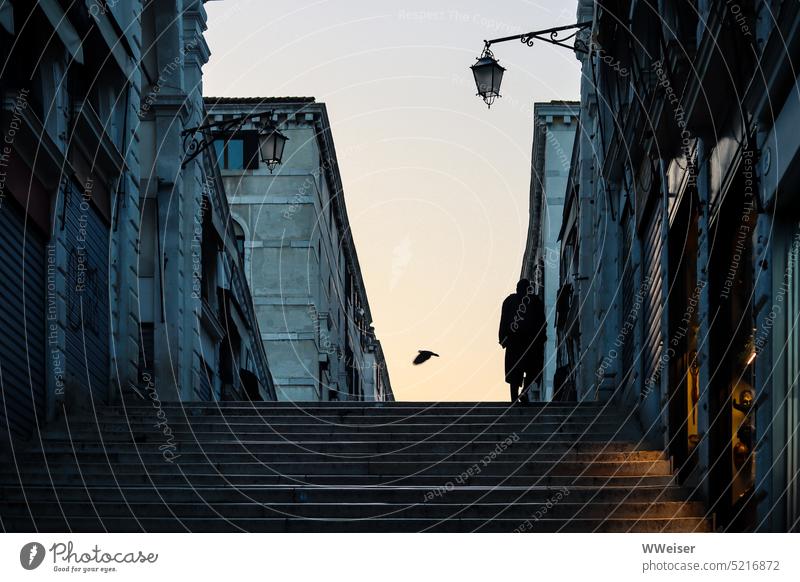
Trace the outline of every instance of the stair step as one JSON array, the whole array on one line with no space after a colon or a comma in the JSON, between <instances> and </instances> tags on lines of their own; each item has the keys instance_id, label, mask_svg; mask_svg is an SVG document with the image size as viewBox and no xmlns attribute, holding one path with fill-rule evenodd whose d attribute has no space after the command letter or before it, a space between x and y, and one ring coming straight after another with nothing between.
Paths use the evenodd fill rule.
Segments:
<instances>
[{"instance_id":1,"label":"stair step","mask_svg":"<svg viewBox=\"0 0 800 582\"><path fill-rule=\"evenodd\" d=\"M418 422L408 422L389 424L354 424L307 422L269 422L262 420L246 422L210 421L206 419L190 419L190 421L180 420L171 421L156 428L155 423L150 421L132 423L124 422L111 423L107 422L71 422L67 430L71 433L94 433L111 434L119 432L154 433L168 426L174 433L187 432L257 432L285 434L300 433L320 433L327 434L350 433L396 433L435 434L445 432L456 432L474 434L488 433L510 435L517 432L526 434L533 433L543 434L597 432L613 433L624 427L620 423L596 422L591 424L576 422L500 421L492 423L482 423L460 422L449 424ZM67 434L66 428L59 433Z\"/></svg>"},{"instance_id":2,"label":"stair step","mask_svg":"<svg viewBox=\"0 0 800 582\"><path fill-rule=\"evenodd\" d=\"M336 441L313 439L301 440L276 438L267 439L211 440L200 443L193 441L176 443L180 453L258 453L311 451L325 453L378 453L391 454L423 451L433 454L440 454L458 451L485 454L495 450L499 441L492 439L468 440L445 440L429 441L417 439L409 440L382 439L370 440L357 439ZM552 439L520 440L509 445L507 451L522 450L536 452L561 453L565 452L588 453L614 452L623 453L638 450L640 444L633 442L598 441L584 441L580 442ZM163 438L156 441L133 443L129 441L120 441L112 448L96 442L44 440L46 452L116 451L122 449L133 452L160 452L165 442ZM33 449L36 453L42 450L37 447Z\"/></svg>"},{"instance_id":3,"label":"stair step","mask_svg":"<svg viewBox=\"0 0 800 582\"><path fill-rule=\"evenodd\" d=\"M144 401L140 404L115 405L109 406L105 405L96 407L98 413L117 410L140 411L151 410L155 408L166 409L187 409L220 410L238 409L249 410L276 410L315 411L365 410L376 413L383 411L396 412L410 410L440 410L444 409L500 411L505 410L518 410L522 411L546 409L551 410L578 411L616 410L615 405L593 402L574 403L558 402L532 402L522 406L505 401L469 402L450 401L432 402L428 401L372 402L335 401L321 403L317 402L263 401L253 402L231 401L219 401L211 402L201 401L161 402L159 406L150 401Z\"/></svg>"},{"instance_id":4,"label":"stair step","mask_svg":"<svg viewBox=\"0 0 800 582\"><path fill-rule=\"evenodd\" d=\"M235 519L203 518L166 519L160 518L114 518L80 517L67 520L60 518L36 518L35 529L42 533L72 531L77 533L102 531L125 532L276 532L424 532L512 532L523 527L529 532L640 532L649 533L710 531L709 521L701 517L628 519L623 518L579 519L558 519L544 518L528 522L513 518L484 519L458 518L444 519L383 518L346 520L337 519L265 518L239 518ZM11 522L11 529L32 530L33 526L28 518Z\"/></svg>"},{"instance_id":5,"label":"stair step","mask_svg":"<svg viewBox=\"0 0 800 582\"><path fill-rule=\"evenodd\" d=\"M330 420L351 419L355 421L373 419L377 422L411 419L422 419L440 422L462 419L565 419L569 418L589 420L610 418L617 419L626 419L628 415L615 409L602 410L598 409L581 410L558 408L533 409L518 407L491 410L483 409L434 409L428 410L402 409L345 409L327 408L308 409L224 408L187 408L175 407L158 409L154 407L130 409L115 408L99 409L95 415L80 414L67 416L69 420L81 418L91 420L124 419L128 418L151 419L160 414L169 418L200 418L215 419L226 418L255 419L260 418Z\"/></svg>"},{"instance_id":6,"label":"stair step","mask_svg":"<svg viewBox=\"0 0 800 582\"><path fill-rule=\"evenodd\" d=\"M204 446L207 442L234 443L245 441L259 441L267 443L317 441L322 438L338 441L347 441L370 440L391 442L400 441L432 442L449 441L473 442L475 435L471 433L450 431L430 434L402 432L326 432L318 431L307 433L294 432L289 434L269 432L189 432L175 431L170 438L174 441L192 441ZM94 433L75 432L65 433L47 433L41 440L47 447L53 443L80 442L110 446L117 446L135 441L141 443L164 444L168 439L163 435L154 431L134 433L120 431L106 434L100 438ZM517 442L528 443L535 443L551 439L557 441L606 443L622 436L611 433L569 433L565 432L551 433L523 432L517 434L518 438ZM512 436L508 433L503 432L495 433L485 432L480 434L480 438L495 445Z\"/></svg>"},{"instance_id":7,"label":"stair step","mask_svg":"<svg viewBox=\"0 0 800 582\"><path fill-rule=\"evenodd\" d=\"M250 475L298 474L305 475L371 475L389 477L420 475L435 475L455 478L463 474L475 473L486 476L500 476L511 475L536 477L549 475L556 476L624 476L671 475L671 464L667 460L614 462L600 461L523 462L519 463L500 460L468 464L454 461L439 461L428 464L416 462L380 461L354 461L288 462L261 463L254 461L209 463L205 462L187 462L179 457L173 462L167 462L161 459L146 465L139 463L77 462L71 461L43 464L26 461L17 466L19 474L54 473L78 473L84 477L110 473L117 476L146 473L153 474L210 475L217 474L231 477Z\"/></svg>"},{"instance_id":8,"label":"stair step","mask_svg":"<svg viewBox=\"0 0 800 582\"><path fill-rule=\"evenodd\" d=\"M536 403L530 406L511 406L507 403L294 403L286 402L154 403L145 401L135 406L105 406L52 423L38 441L3 457L4 467L0 477L0 522L7 531L199 531L309 532L438 531L643 531L708 531L712 527L702 503L692 499L693 492L678 485L665 451L650 449L623 411L600 403Z\"/></svg>"},{"instance_id":9,"label":"stair step","mask_svg":"<svg viewBox=\"0 0 800 582\"><path fill-rule=\"evenodd\" d=\"M364 422L319 422L300 419L296 422L274 422L270 419L256 419L248 421L234 421L224 418L214 420L202 419L177 419L158 426L158 428L168 427L174 432L193 430L207 432L255 431L276 432L283 434L294 432L328 432L332 431L351 432L407 432L436 433L444 431L452 431L474 433L489 432L510 434L516 432L616 432L626 426L618 422L581 422L565 421L507 420L487 422L475 422L457 421L449 423L420 422L416 419L399 422L386 423ZM137 421L100 422L70 421L68 431L75 432L152 432L157 429L155 422L149 420ZM68 427L64 427L60 432L66 432Z\"/></svg>"},{"instance_id":10,"label":"stair step","mask_svg":"<svg viewBox=\"0 0 800 582\"><path fill-rule=\"evenodd\" d=\"M331 461L379 461L430 464L442 461L470 464L483 462L494 449L487 447L479 452L460 452L457 447L441 452L366 452L362 453L344 452L322 452L300 446L286 452L264 452L244 451L214 452L197 449L187 450L182 443L175 453L180 455L181 464L192 462L223 463L235 462L284 463L301 463ZM156 464L165 462L161 451L141 448L136 451L122 451L97 447L73 451L67 447L57 450L49 449L44 453L40 451L29 451L18 465L34 463L43 464L73 462L77 458L80 462L107 463L133 463ZM667 460L663 451L637 451L621 452L600 450L596 452L574 452L567 449L560 452L531 449L516 449L510 447L501 453L504 461L520 464L527 462L615 462L654 461Z\"/></svg>"},{"instance_id":11,"label":"stair step","mask_svg":"<svg viewBox=\"0 0 800 582\"><path fill-rule=\"evenodd\" d=\"M20 501L4 504L2 515L4 520L28 517L31 507L37 516L44 518L77 518L90 515L98 515L104 519L124 517L151 518L224 518L229 519L271 517L287 517L335 519L413 518L446 519L455 517L492 519L499 518L515 518L521 521L544 516L561 519L591 518L598 519L606 517L631 519L656 518L704 517L703 504L696 502L667 502L647 503L635 502L613 503L568 503L565 498L560 501L506 503L479 502L468 506L456 503L416 503L407 505L375 502L353 503L275 503L261 504L248 502L198 503L175 502L167 503L158 501L118 503L106 502L63 501L58 504L32 505Z\"/></svg>"},{"instance_id":12,"label":"stair step","mask_svg":"<svg viewBox=\"0 0 800 582\"><path fill-rule=\"evenodd\" d=\"M164 486L136 485L121 489L116 486L55 486L48 484L26 485L24 493L19 486L0 487L0 493L4 499L32 502L37 501L88 501L120 503L150 501L159 499L169 503L175 503L189 499L196 503L235 501L259 503L357 503L369 499L375 502L402 504L451 502L462 504L481 502L510 503L551 501L567 491L570 502L605 502L609 503L632 502L654 503L661 501L681 501L689 499L691 491L679 486L651 486L643 484L636 487L605 485L590 487L571 485L552 487L528 484L523 486L458 486L440 495L430 495L430 487L414 487L398 485L357 487L349 486L298 486L292 485L256 486Z\"/></svg>"},{"instance_id":13,"label":"stair step","mask_svg":"<svg viewBox=\"0 0 800 582\"><path fill-rule=\"evenodd\" d=\"M444 487L455 482L455 477L451 478L435 475L327 475L292 473L279 474L259 473L224 475L215 472L182 474L176 471L166 471L112 475L108 473L54 474L44 471L25 473L19 477L24 484L53 482L58 485L81 484L90 478L93 484L123 486L150 483L161 485L178 485L190 483L196 485L229 485L233 486L252 485L275 485L279 484L302 485L403 485L425 486L433 488ZM463 479L464 484L483 485L535 485L550 486L579 485L587 486L624 485L633 487L641 484L660 485L672 484L673 477L669 475L625 476L557 475L536 476L526 475L491 475L481 474ZM17 481L5 475L0 485L14 485Z\"/></svg>"}]
</instances>

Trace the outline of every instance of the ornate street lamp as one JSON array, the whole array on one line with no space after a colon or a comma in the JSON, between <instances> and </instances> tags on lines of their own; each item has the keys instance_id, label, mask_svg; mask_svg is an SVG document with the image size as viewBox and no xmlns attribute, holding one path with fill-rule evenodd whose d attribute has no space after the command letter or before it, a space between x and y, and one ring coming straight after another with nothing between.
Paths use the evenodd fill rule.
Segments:
<instances>
[{"instance_id":1,"label":"ornate street lamp","mask_svg":"<svg viewBox=\"0 0 800 582\"><path fill-rule=\"evenodd\" d=\"M588 49L577 41L572 45L566 44L566 41L574 37L582 30L588 28L592 25L591 20L570 25L552 28L484 41L484 49L476 63L470 67L473 73L478 93L489 108L500 95L500 86L505 68L501 66L493 54L490 48L492 44L514 40L519 40L529 46L533 46L535 40L539 40L578 52L588 54ZM560 33L569 30L575 30L569 35L560 39Z\"/></svg>"},{"instance_id":2,"label":"ornate street lamp","mask_svg":"<svg viewBox=\"0 0 800 582\"><path fill-rule=\"evenodd\" d=\"M271 173L277 165L281 164L285 145L289 138L284 135L275 126L267 126L259 133L259 148L261 159L266 165Z\"/></svg>"},{"instance_id":3,"label":"ornate street lamp","mask_svg":"<svg viewBox=\"0 0 800 582\"><path fill-rule=\"evenodd\" d=\"M214 138L214 133L235 133L248 121L260 122L263 117L266 121L262 122L258 133L260 157L271 173L282 161L285 144L288 139L272 122L272 111L266 111L242 116L218 122L209 123L184 130L181 134L184 139L185 158L180 167L185 168L188 163L213 144Z\"/></svg>"},{"instance_id":4,"label":"ornate street lamp","mask_svg":"<svg viewBox=\"0 0 800 582\"><path fill-rule=\"evenodd\" d=\"M496 98L500 96L500 86L505 68L501 66L489 48L487 43L483 52L475 64L470 67L473 73L477 89L478 95L483 98L488 107L491 107Z\"/></svg>"}]
</instances>

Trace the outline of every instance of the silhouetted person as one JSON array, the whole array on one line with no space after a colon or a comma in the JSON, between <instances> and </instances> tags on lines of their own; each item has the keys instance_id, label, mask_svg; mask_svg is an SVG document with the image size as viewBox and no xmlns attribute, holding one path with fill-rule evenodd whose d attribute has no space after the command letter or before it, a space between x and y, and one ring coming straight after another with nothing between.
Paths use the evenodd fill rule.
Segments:
<instances>
[{"instance_id":1,"label":"silhouetted person","mask_svg":"<svg viewBox=\"0 0 800 582\"><path fill-rule=\"evenodd\" d=\"M543 301L534 293L533 287L527 279L521 279L517 285L516 293L510 295L503 301L499 331L499 343L505 350L505 380L510 385L511 401L528 402L528 397L525 389L520 398L520 388L529 388L534 383L540 384L543 370L544 347L546 336L546 324Z\"/></svg>"}]
</instances>

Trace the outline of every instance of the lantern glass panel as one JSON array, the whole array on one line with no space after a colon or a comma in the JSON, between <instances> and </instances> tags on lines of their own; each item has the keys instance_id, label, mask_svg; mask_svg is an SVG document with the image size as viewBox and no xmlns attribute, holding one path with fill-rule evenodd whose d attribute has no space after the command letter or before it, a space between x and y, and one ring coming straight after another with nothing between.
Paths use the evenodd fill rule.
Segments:
<instances>
[{"instance_id":1,"label":"lantern glass panel","mask_svg":"<svg viewBox=\"0 0 800 582\"><path fill-rule=\"evenodd\" d=\"M500 86L505 69L491 55L483 55L471 68L473 72L478 94L490 106L496 98L500 96Z\"/></svg>"},{"instance_id":2,"label":"lantern glass panel","mask_svg":"<svg viewBox=\"0 0 800 582\"><path fill-rule=\"evenodd\" d=\"M271 171L281 163L286 142L288 138L275 128L268 128L259 136L260 142L260 153L261 159Z\"/></svg>"}]
</instances>

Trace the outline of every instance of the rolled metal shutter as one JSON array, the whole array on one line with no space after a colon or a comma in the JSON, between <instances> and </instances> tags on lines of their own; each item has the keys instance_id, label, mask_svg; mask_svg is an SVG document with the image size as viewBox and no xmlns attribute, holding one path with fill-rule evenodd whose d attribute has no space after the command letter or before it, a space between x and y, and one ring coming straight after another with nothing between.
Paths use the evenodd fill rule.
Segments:
<instances>
[{"instance_id":1,"label":"rolled metal shutter","mask_svg":"<svg viewBox=\"0 0 800 582\"><path fill-rule=\"evenodd\" d=\"M65 207L66 243L68 259L66 298L67 308L66 351L66 369L68 378L79 383L82 391L88 395L90 389L92 401L101 403L106 401L108 395L110 350L108 253L109 249L109 228L94 205L82 193L74 183L70 182L65 191Z\"/></svg>"},{"instance_id":2,"label":"rolled metal shutter","mask_svg":"<svg viewBox=\"0 0 800 582\"><path fill-rule=\"evenodd\" d=\"M653 208L642 235L643 241L642 249L643 277L644 306L642 359L644 376L642 386L645 391L649 385L658 381L659 375L659 361L661 357L662 343L661 335L663 306L662 296L663 284L663 279L661 267L661 258L663 242L661 233L663 213L661 205L657 203Z\"/></svg>"},{"instance_id":3,"label":"rolled metal shutter","mask_svg":"<svg viewBox=\"0 0 800 582\"><path fill-rule=\"evenodd\" d=\"M635 359L635 341L634 326L639 316L635 302L635 290L634 275L636 270L633 261L633 245L635 229L635 221L629 213L623 223L623 264L622 287L623 325L622 329L626 331L622 348L622 364L621 393L625 394L628 387L635 379L634 367Z\"/></svg>"},{"instance_id":4,"label":"rolled metal shutter","mask_svg":"<svg viewBox=\"0 0 800 582\"><path fill-rule=\"evenodd\" d=\"M139 382L141 387L146 389L153 380L154 372L154 324L150 322L142 322L140 325L140 337L141 343L139 351L139 361L138 365L139 373Z\"/></svg>"},{"instance_id":5,"label":"rolled metal shutter","mask_svg":"<svg viewBox=\"0 0 800 582\"><path fill-rule=\"evenodd\" d=\"M201 401L213 401L213 387L211 383L211 378L213 378L213 372L203 360L200 368L199 379L199 384L196 389L197 398Z\"/></svg>"},{"instance_id":6,"label":"rolled metal shutter","mask_svg":"<svg viewBox=\"0 0 800 582\"><path fill-rule=\"evenodd\" d=\"M0 406L0 440L27 438L35 428L37 419L43 416L45 409L46 358L45 351L45 239L28 220L26 225L24 211L7 196L0 207L0 330L0 388L2 395Z\"/></svg>"}]
</instances>

